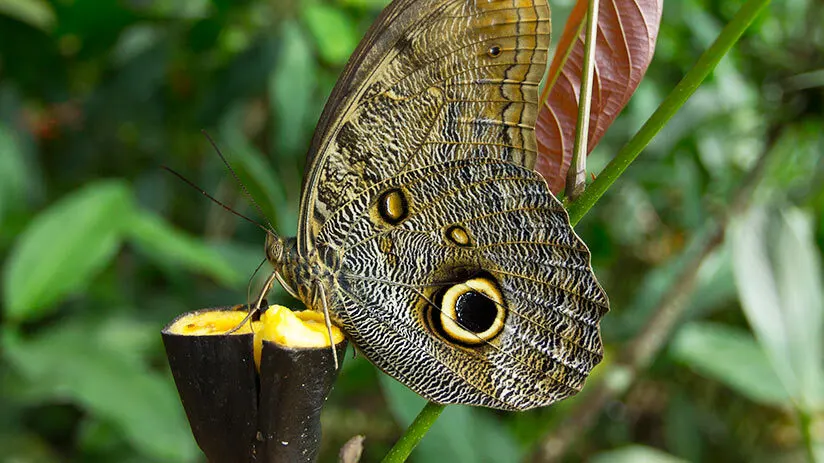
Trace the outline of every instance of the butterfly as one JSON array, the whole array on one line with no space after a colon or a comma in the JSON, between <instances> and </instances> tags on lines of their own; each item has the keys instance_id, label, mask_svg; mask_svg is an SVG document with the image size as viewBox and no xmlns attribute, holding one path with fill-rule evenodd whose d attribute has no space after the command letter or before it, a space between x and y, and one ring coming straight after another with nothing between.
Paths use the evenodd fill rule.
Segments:
<instances>
[{"instance_id":1,"label":"butterfly","mask_svg":"<svg viewBox=\"0 0 824 463\"><path fill-rule=\"evenodd\" d=\"M522 410L548 405L576 393L603 354L598 322L608 310L608 299L591 270L589 250L571 228L566 211L534 168L537 150L534 128L538 107L538 89L547 61L551 17L545 0L396 0L383 11L355 51L327 102L308 152L302 192L297 237L284 238L270 232L265 251L279 282L310 309L323 310L373 364L429 400L445 404L465 404L509 410Z\"/></svg>"}]
</instances>

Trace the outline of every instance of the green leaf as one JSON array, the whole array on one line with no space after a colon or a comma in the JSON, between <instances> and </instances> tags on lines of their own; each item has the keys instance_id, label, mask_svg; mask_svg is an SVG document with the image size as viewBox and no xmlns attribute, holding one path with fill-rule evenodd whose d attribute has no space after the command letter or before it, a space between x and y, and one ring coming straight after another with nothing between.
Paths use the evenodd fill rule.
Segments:
<instances>
[{"instance_id":1,"label":"green leaf","mask_svg":"<svg viewBox=\"0 0 824 463\"><path fill-rule=\"evenodd\" d=\"M686 461L664 452L650 447L639 445L630 445L618 449L600 453L588 461L592 463L686 463Z\"/></svg>"},{"instance_id":2,"label":"green leaf","mask_svg":"<svg viewBox=\"0 0 824 463\"><path fill-rule=\"evenodd\" d=\"M257 217L258 212L255 208L251 217L266 226L270 220L273 224L282 225L280 221L286 214L280 213L286 210L286 199L282 183L275 174L275 168L270 164L262 153L248 140L241 130L243 117L242 108L238 106L233 109L225 118L220 130L220 139L225 145L225 153L236 174L247 190L249 194L261 208L264 217ZM263 242L263 233L260 240Z\"/></svg>"},{"instance_id":3,"label":"green leaf","mask_svg":"<svg viewBox=\"0 0 824 463\"><path fill-rule=\"evenodd\" d=\"M245 302L247 296L256 297L257 289L262 288L272 269L270 263L265 263L257 272L251 282L247 280L261 263L264 257L263 243L252 245L229 241L209 243L210 248L224 259L228 266L238 274L243 276L244 289L243 297ZM291 301L291 296L277 283L266 296L271 304L284 298ZM251 289L251 294L246 292Z\"/></svg>"},{"instance_id":4,"label":"green leaf","mask_svg":"<svg viewBox=\"0 0 824 463\"><path fill-rule=\"evenodd\" d=\"M312 57L310 44L297 24L290 21L283 25L283 46L278 65L271 74L269 84L271 99L270 104L277 117L276 133L278 134L276 141L280 153L305 152L307 135L307 117L312 104L316 82L315 62Z\"/></svg>"},{"instance_id":5,"label":"green leaf","mask_svg":"<svg viewBox=\"0 0 824 463\"><path fill-rule=\"evenodd\" d=\"M0 123L0 224L8 210L13 208L15 204L24 201L29 173L24 160L25 155L22 148L13 131L6 124Z\"/></svg>"},{"instance_id":6,"label":"green leaf","mask_svg":"<svg viewBox=\"0 0 824 463\"><path fill-rule=\"evenodd\" d=\"M12 17L31 26L48 32L54 26L56 19L54 11L49 3L43 0L0 0L0 14Z\"/></svg>"},{"instance_id":7,"label":"green leaf","mask_svg":"<svg viewBox=\"0 0 824 463\"><path fill-rule=\"evenodd\" d=\"M824 296L822 292L819 253L814 241L811 216L799 209L787 208L782 211L769 211L764 208L753 208L746 216L736 220L732 228L733 259L736 282L743 309L758 340L764 348L773 367L798 407L812 413L824 406L824 313Z\"/></svg>"},{"instance_id":8,"label":"green leaf","mask_svg":"<svg viewBox=\"0 0 824 463\"><path fill-rule=\"evenodd\" d=\"M371 9L375 10L382 9L390 3L390 0L338 0L338 3L344 6L354 7L364 9Z\"/></svg>"},{"instance_id":9,"label":"green leaf","mask_svg":"<svg viewBox=\"0 0 824 463\"><path fill-rule=\"evenodd\" d=\"M314 38L320 54L325 61L339 65L344 64L357 46L360 36L352 21L340 10L320 3L310 3L303 10L302 19Z\"/></svg>"},{"instance_id":10,"label":"green leaf","mask_svg":"<svg viewBox=\"0 0 824 463\"><path fill-rule=\"evenodd\" d=\"M209 0L188 0L183 2L172 0L155 0L151 2L148 2L147 9L155 17L167 19L186 20L191 20L202 19L208 16L210 7L214 7Z\"/></svg>"},{"instance_id":11,"label":"green leaf","mask_svg":"<svg viewBox=\"0 0 824 463\"><path fill-rule=\"evenodd\" d=\"M21 339L10 332L4 333L3 342L6 357L10 363L30 384L35 385L51 400L72 402L100 418L117 426L136 450L145 455L163 461L191 461L198 454L171 381L131 361L126 361L100 341L100 337L86 326L76 323L61 326L31 339Z\"/></svg>"},{"instance_id":12,"label":"green leaf","mask_svg":"<svg viewBox=\"0 0 824 463\"><path fill-rule=\"evenodd\" d=\"M666 414L662 418L666 424L664 431L665 439L665 447L674 455L685 460L694 462L707 460L704 456L707 447L702 434L705 430L702 420L702 412L693 401L692 392L683 390L675 392L670 398Z\"/></svg>"},{"instance_id":13,"label":"green leaf","mask_svg":"<svg viewBox=\"0 0 824 463\"><path fill-rule=\"evenodd\" d=\"M451 463L470 462L485 462L518 461L522 459L523 453L505 428L490 414L479 408L453 405L446 408L412 454L413 459L420 462L447 461ZM411 423L425 404L425 400L403 385L386 375L380 375L381 384L390 408L399 423L405 427ZM466 436L473 436L468 440Z\"/></svg>"},{"instance_id":14,"label":"green leaf","mask_svg":"<svg viewBox=\"0 0 824 463\"><path fill-rule=\"evenodd\" d=\"M229 265L221 255L198 239L190 236L172 227L159 217L146 211L138 210L133 216L128 230L129 236L141 250L152 256L159 263L176 267L181 267L206 274L227 287L234 287L244 280L242 276Z\"/></svg>"},{"instance_id":15,"label":"green leaf","mask_svg":"<svg viewBox=\"0 0 824 463\"><path fill-rule=\"evenodd\" d=\"M61 461L59 457L55 455L48 442L36 434L19 432L11 433L7 431L0 435L0 449L3 449L3 453L4 461L9 462L42 463L52 463Z\"/></svg>"},{"instance_id":16,"label":"green leaf","mask_svg":"<svg viewBox=\"0 0 824 463\"><path fill-rule=\"evenodd\" d=\"M816 176L809 174L817 171L821 158L821 153L824 148L824 136L821 132L819 120L810 120L787 126L782 131L773 148L775 154L771 155L771 161L755 196L760 199L773 202L778 197L792 197L792 192L805 192L815 180Z\"/></svg>"},{"instance_id":17,"label":"green leaf","mask_svg":"<svg viewBox=\"0 0 824 463\"><path fill-rule=\"evenodd\" d=\"M132 196L129 187L124 182L113 180L93 183L78 190L50 206L33 220L18 239L5 266L3 284L6 315L13 319L31 319L45 314L54 309L54 305L67 295L80 289L109 263L119 248L124 226L132 212Z\"/></svg>"},{"instance_id":18,"label":"green leaf","mask_svg":"<svg viewBox=\"0 0 824 463\"><path fill-rule=\"evenodd\" d=\"M164 36L162 29L153 25L140 24L128 28L123 31L120 36L112 51L112 57L114 62L119 66L125 66L155 46L164 39L168 38Z\"/></svg>"},{"instance_id":19,"label":"green leaf","mask_svg":"<svg viewBox=\"0 0 824 463\"><path fill-rule=\"evenodd\" d=\"M680 253L668 261L657 266L644 275L625 311L612 315L614 323L601 326L608 336L630 337L639 330L658 305L669 289L674 285L688 263L703 252L703 248L714 228L710 224L697 230ZM704 313L729 300L734 300L736 295L728 253L723 247L706 258L699 271L696 281L696 289L687 303L689 308L686 312L688 317L694 317L698 314Z\"/></svg>"},{"instance_id":20,"label":"green leaf","mask_svg":"<svg viewBox=\"0 0 824 463\"><path fill-rule=\"evenodd\" d=\"M760 404L783 407L791 405L791 401L781 381L773 370L762 348L750 334L742 330L711 323L691 323L680 328L670 346L670 355L679 361L691 367L700 374L725 384L739 393Z\"/></svg>"}]
</instances>

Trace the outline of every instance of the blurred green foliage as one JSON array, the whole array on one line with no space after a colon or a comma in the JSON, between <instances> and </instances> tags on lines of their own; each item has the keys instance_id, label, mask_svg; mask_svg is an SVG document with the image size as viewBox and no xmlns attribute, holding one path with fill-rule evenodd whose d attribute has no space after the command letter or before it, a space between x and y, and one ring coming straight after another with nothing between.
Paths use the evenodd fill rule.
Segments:
<instances>
[{"instance_id":1,"label":"blurred green foliage","mask_svg":"<svg viewBox=\"0 0 824 463\"><path fill-rule=\"evenodd\" d=\"M166 164L241 212L265 221L246 201L199 130L211 132L268 219L282 232L294 234L303 160L313 128L339 71L386 0L173 1L167 0L0 0L0 252L3 256L0 370L0 447L3 461L87 461L92 462L195 461L199 459L167 368L158 330L176 315L192 309L244 302L250 276L264 255L261 231L229 214L159 168ZM595 270L610 295L613 310L602 323L609 358L595 372L593 382L611 370L610 356L631 341L656 307L713 219L727 209L733 191L762 151L778 150L754 196L754 210L736 219L723 247L705 260L686 314L664 350L621 399L611 402L567 456L570 461L798 461L806 441L824 440L821 249L824 244L824 29L824 7L816 0L776 1L720 67L577 229L592 250ZM667 2L655 58L634 99L590 158L590 169L596 173L634 132L734 14L741 1L679 0ZM323 460L332 461L340 444L356 433L367 435L365 461L378 461L423 404L422 400L360 359L349 359L324 413ZM587 396L583 395L544 410L507 415L463 407L449 407L415 454L418 461L514 461L525 456ZM572 1L552 2L554 30L560 31ZM294 306L284 293L274 297Z\"/></svg>"}]
</instances>

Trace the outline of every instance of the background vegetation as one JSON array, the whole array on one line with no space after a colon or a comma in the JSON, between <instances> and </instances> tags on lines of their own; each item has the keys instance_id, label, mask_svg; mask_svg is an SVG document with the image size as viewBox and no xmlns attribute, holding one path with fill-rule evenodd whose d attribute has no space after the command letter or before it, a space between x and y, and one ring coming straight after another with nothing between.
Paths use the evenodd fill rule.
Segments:
<instances>
[{"instance_id":1,"label":"background vegetation","mask_svg":"<svg viewBox=\"0 0 824 463\"><path fill-rule=\"evenodd\" d=\"M262 257L263 233L220 209L158 167L166 164L243 212L254 215L200 131L205 128L215 137L272 222L284 233L294 233L303 159L315 123L340 69L385 0L172 1L166 0L0 0L0 249L3 284L0 366L0 447L3 461L48 462L196 461L201 457L190 435L165 360L158 330L177 314L197 308L244 302L248 279ZM577 228L592 251L595 270L610 296L613 309L602 324L608 354L582 395L548 409L509 414L450 406L414 454L417 461L505 461L546 456L554 444L566 460L618 461L795 461L815 451L815 441L824 439L821 251L824 244L824 89L824 7L815 0L775 1L691 101ZM666 3L656 55L635 97L590 158L590 169L596 173L644 121L740 6L740 1L679 0ZM421 407L423 401L361 359L349 357L324 414L323 460L332 460L342 442L357 433L367 435L365 461L378 461ZM660 331L661 349L652 349L648 361L632 363L626 358L663 315L670 314L675 329ZM554 31L560 31L572 1L553 1ZM596 410L589 389L613 391ZM587 412L592 425L575 420Z\"/></svg>"}]
</instances>

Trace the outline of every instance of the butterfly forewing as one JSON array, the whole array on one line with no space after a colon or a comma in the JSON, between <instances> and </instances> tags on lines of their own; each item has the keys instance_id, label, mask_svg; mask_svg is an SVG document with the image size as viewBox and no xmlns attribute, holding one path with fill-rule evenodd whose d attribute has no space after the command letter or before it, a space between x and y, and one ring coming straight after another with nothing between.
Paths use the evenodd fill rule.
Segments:
<instances>
[{"instance_id":1,"label":"butterfly forewing","mask_svg":"<svg viewBox=\"0 0 824 463\"><path fill-rule=\"evenodd\" d=\"M545 69L550 30L549 9L544 0L401 0L390 4L369 32L351 60L326 107L311 147L301 204L301 218L298 238L300 249L305 252L313 247L313 238L329 215L360 192L388 176L436 162L457 159L487 157L507 160L529 167L534 165L536 148L534 124L537 113L538 86Z\"/></svg>"}]
</instances>

